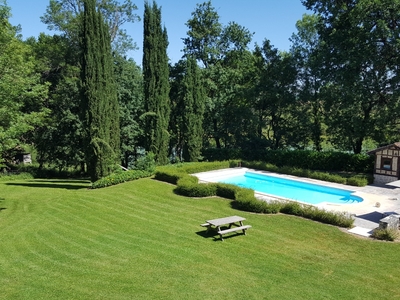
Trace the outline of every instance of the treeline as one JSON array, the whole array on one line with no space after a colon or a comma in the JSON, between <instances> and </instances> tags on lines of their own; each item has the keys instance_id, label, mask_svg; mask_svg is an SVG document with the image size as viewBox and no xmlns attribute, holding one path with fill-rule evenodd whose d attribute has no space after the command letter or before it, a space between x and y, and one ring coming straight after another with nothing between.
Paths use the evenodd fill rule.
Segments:
<instances>
[{"instance_id":1,"label":"treeline","mask_svg":"<svg viewBox=\"0 0 400 300\"><path fill-rule=\"evenodd\" d=\"M162 9L155 3L145 3L143 19L144 36L142 69L125 54L136 46L126 31L121 28L124 23L138 21L137 7L128 0L121 3L114 0L96 1L96 12L103 18L109 37L110 49L113 71L107 82L115 82L115 93L118 104L118 115L91 128L93 134L106 125L109 134L104 144L104 154L110 144L118 144L113 163L119 162L126 167L132 167L139 156L151 151L159 165L175 161L197 161L203 159L207 149L238 149L247 153L265 153L264 150L324 150L328 148L360 154L368 142L375 146L400 141L400 68L400 0L381 1L365 0L333 1L325 0L302 0L303 4L315 14L305 16L296 23L297 31L291 38L292 45L289 51L280 51L267 40L251 49L252 32L233 21L226 24L220 23L220 17L210 1L198 4L188 19L182 59L174 64L168 64L167 48L168 44L167 28L162 27ZM17 28L9 23L10 9L4 0L0 0L0 159L10 162L16 151L33 151L39 164L51 163L61 168L74 166L86 169L88 161L88 124L82 116L83 93L82 28L86 0L51 0L41 20L58 34L46 35L21 40ZM101 113L109 115L111 110L107 109ZM102 94L111 92L107 89Z\"/></svg>"}]
</instances>

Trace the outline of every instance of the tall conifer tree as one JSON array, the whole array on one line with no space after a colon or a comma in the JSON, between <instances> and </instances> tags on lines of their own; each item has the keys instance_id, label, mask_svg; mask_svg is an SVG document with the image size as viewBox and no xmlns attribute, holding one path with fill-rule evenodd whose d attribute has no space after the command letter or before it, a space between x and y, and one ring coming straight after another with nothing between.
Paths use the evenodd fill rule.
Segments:
<instances>
[{"instance_id":1,"label":"tall conifer tree","mask_svg":"<svg viewBox=\"0 0 400 300\"><path fill-rule=\"evenodd\" d=\"M117 162L119 147L119 108L113 70L110 36L107 26L103 19L101 13L96 10L96 0L85 0L81 39L82 61L81 77L82 83L82 104L83 122L85 130L85 146L87 167L92 181L108 175L111 171L112 165Z\"/></svg>"},{"instance_id":2,"label":"tall conifer tree","mask_svg":"<svg viewBox=\"0 0 400 300\"><path fill-rule=\"evenodd\" d=\"M205 92L203 88L203 85L199 68L194 57L189 55L186 62L186 74L183 80L184 96L183 102L184 104L183 118L184 146L183 156L186 161L198 161L201 155L202 142L203 138L203 119L205 107Z\"/></svg>"},{"instance_id":3,"label":"tall conifer tree","mask_svg":"<svg viewBox=\"0 0 400 300\"><path fill-rule=\"evenodd\" d=\"M148 2L145 2L144 21L143 62L144 90L144 99L146 115L145 135L146 141L146 150L154 153L157 163L161 165L168 163L168 156L169 138L168 127L170 115L169 84L169 74L167 50L168 42L166 29L161 27L161 10L154 1L151 7Z\"/></svg>"}]
</instances>

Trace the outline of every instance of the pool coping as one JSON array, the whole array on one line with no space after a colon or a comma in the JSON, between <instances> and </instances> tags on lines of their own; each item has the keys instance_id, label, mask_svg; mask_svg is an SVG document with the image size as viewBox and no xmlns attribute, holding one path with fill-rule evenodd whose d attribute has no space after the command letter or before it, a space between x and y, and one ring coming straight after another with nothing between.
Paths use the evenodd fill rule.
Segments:
<instances>
[{"instance_id":1,"label":"pool coping","mask_svg":"<svg viewBox=\"0 0 400 300\"><path fill-rule=\"evenodd\" d=\"M353 191L355 196L361 197L363 201L359 203L354 203L336 204L323 202L317 205L309 204L325 210L349 213L355 217L354 225L362 229L357 230L353 230L355 234L364 233L359 235L367 236L371 233L365 234L367 228L369 231L379 226L379 220L385 216L391 214L396 213L400 214L400 188L395 188L388 186L369 185L365 187L359 187L323 181L319 180L272 172L240 167L234 168L222 169L213 171L196 173L191 175L198 177L200 183L213 182L217 182L225 178L243 174L247 171L276 177L296 180L301 182L312 183L324 186ZM263 193L255 192L255 195L258 199L266 201L273 200L287 200L287 199Z\"/></svg>"}]
</instances>

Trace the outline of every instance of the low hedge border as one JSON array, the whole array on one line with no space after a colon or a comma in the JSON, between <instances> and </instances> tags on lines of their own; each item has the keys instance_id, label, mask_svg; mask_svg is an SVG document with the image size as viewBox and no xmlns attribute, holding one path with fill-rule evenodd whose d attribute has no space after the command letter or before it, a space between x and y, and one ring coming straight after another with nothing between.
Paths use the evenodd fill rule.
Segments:
<instances>
[{"instance_id":1,"label":"low hedge border","mask_svg":"<svg viewBox=\"0 0 400 300\"><path fill-rule=\"evenodd\" d=\"M320 209L311 205L307 205L292 201L272 201L268 202L257 199L254 195L254 190L240 187L230 184L218 183L198 184L198 178L190 175L181 170L177 171L175 168L171 168L164 167L163 169L156 172L155 179L168 182L177 185L174 191L178 194L189 197L205 197L218 196L233 200L232 205L233 208L245 211L257 213L272 214L281 213L299 216L324 223L347 228L352 227L354 220L349 214L342 212L333 212Z\"/></svg>"},{"instance_id":2,"label":"low hedge border","mask_svg":"<svg viewBox=\"0 0 400 300\"><path fill-rule=\"evenodd\" d=\"M91 188L94 189L102 188L114 185L121 183L152 176L155 173L150 171L136 170L130 170L128 171L123 171L116 173L114 173L110 175L100 179L91 184Z\"/></svg>"},{"instance_id":3,"label":"low hedge border","mask_svg":"<svg viewBox=\"0 0 400 300\"><path fill-rule=\"evenodd\" d=\"M21 180L34 179L34 177L32 174L25 172L21 172L23 173L9 173L1 174L0 172L0 181L10 181Z\"/></svg>"},{"instance_id":4,"label":"low hedge border","mask_svg":"<svg viewBox=\"0 0 400 300\"><path fill-rule=\"evenodd\" d=\"M240 163L244 167L255 169L269 171L284 174L320 180L342 184L354 186L365 186L373 182L373 176L361 175L346 176L342 176L338 174L333 174L325 172L311 171L311 170L285 166L281 167L268 163L258 162L244 161Z\"/></svg>"}]
</instances>

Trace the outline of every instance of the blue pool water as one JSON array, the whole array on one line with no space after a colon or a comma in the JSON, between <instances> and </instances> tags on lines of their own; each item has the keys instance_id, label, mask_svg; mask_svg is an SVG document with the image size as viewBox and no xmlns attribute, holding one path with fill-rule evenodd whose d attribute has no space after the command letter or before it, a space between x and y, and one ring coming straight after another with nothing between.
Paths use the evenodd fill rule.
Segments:
<instances>
[{"instance_id":1,"label":"blue pool water","mask_svg":"<svg viewBox=\"0 0 400 300\"><path fill-rule=\"evenodd\" d=\"M247 172L243 175L237 176L221 180L221 182L228 183L252 189L258 192L264 193L294 200L311 204L318 204L324 202L339 204L349 204L361 202L364 200L357 196L352 195L353 191L346 190L329 187L287 179L250 172Z\"/></svg>"}]
</instances>

